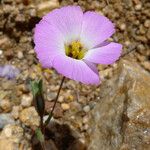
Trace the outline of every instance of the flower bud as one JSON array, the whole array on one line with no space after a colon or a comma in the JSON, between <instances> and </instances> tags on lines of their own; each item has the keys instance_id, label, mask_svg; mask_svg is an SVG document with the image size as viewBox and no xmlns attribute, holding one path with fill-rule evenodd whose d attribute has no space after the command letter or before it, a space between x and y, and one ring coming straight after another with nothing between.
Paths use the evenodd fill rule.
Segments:
<instances>
[{"instance_id":1,"label":"flower bud","mask_svg":"<svg viewBox=\"0 0 150 150\"><path fill-rule=\"evenodd\" d=\"M40 117L42 118L44 114L45 107L45 103L43 93L43 87L42 80L37 80L39 81L31 81L30 85L31 83L31 88L33 95L34 105Z\"/></svg>"}]
</instances>

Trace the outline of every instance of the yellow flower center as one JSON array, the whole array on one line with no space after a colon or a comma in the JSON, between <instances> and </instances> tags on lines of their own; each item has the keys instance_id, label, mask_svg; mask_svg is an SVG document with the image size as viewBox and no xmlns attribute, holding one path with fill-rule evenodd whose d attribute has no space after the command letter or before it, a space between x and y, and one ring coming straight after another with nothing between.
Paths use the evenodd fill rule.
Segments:
<instances>
[{"instance_id":1,"label":"yellow flower center","mask_svg":"<svg viewBox=\"0 0 150 150\"><path fill-rule=\"evenodd\" d=\"M65 45L65 51L67 56L72 58L80 60L81 59L84 57L86 51L83 47L81 43L78 41L73 41L71 44L67 45Z\"/></svg>"}]
</instances>

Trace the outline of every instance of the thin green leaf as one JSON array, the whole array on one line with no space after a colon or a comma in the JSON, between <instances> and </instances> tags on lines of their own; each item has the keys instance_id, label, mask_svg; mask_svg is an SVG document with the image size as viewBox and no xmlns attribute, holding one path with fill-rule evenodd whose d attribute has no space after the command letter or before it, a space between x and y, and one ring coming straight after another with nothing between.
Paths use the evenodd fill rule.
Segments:
<instances>
[{"instance_id":1,"label":"thin green leaf","mask_svg":"<svg viewBox=\"0 0 150 150\"><path fill-rule=\"evenodd\" d=\"M35 133L37 138L41 143L44 142L44 136L39 128L37 129L36 129Z\"/></svg>"}]
</instances>

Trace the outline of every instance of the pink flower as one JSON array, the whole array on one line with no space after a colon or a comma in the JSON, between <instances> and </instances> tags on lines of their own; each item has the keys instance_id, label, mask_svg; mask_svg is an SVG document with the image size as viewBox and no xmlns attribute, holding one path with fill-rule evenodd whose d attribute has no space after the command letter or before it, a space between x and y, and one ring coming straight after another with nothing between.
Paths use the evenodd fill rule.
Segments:
<instances>
[{"instance_id":1,"label":"pink flower","mask_svg":"<svg viewBox=\"0 0 150 150\"><path fill-rule=\"evenodd\" d=\"M43 67L48 68L52 67L56 69L58 73L62 74L67 77L74 80L79 81L85 84L96 84L100 83L100 81L97 68L96 69L96 64L112 64L118 59L121 54L122 45L117 43L111 42L110 43L106 41L115 31L113 23L107 18L95 12L89 11L84 14L79 6L66 6L68 7L63 7L59 9L54 10L43 17L39 24L36 25L34 39L35 45L35 49L38 58Z\"/></svg>"}]
</instances>

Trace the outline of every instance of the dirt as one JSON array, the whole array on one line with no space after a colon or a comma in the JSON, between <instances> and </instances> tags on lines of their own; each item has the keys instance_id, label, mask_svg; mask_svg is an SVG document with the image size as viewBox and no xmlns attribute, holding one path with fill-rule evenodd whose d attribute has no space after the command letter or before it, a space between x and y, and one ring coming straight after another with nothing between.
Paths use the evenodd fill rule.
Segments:
<instances>
[{"instance_id":1,"label":"dirt","mask_svg":"<svg viewBox=\"0 0 150 150\"><path fill-rule=\"evenodd\" d=\"M0 90L1 92L0 99L7 99L11 102L13 106L21 106L21 98L23 94L30 95L30 88L29 83L31 79L37 79L42 77L44 81L45 95L50 107L58 89L58 86L60 82L61 76L56 73L53 69L49 70L41 68L34 52L34 47L33 36L35 24L38 23L43 15L55 8L67 5L80 5L84 11L93 10L103 14L113 21L116 27L116 32L110 40L121 43L123 46L123 54L129 53L123 57L131 59L141 65L146 70L150 73L150 49L149 45L150 37L150 4L149 0L101 0L103 1L97 0L51 0L49 3L47 0L41 1L43 0L0 0L0 65L11 64L17 67L21 72L15 81L10 81L0 77ZM80 134L80 138L86 145L86 137L89 136L87 132L88 128L86 121L88 120L88 114L96 104L99 97L100 86L88 86L74 82L74 81L67 79L60 94L61 96L58 105L58 109L60 112L55 113L54 119L57 119L61 122L66 123ZM109 79L113 76L113 72L117 67L117 63L110 66L98 66L101 75L102 81ZM61 107L61 103L69 105L69 109L64 111ZM58 139L50 142L59 147ZM83 109L85 106L89 106L90 110L86 113ZM25 131L26 127L24 127Z\"/></svg>"}]
</instances>

